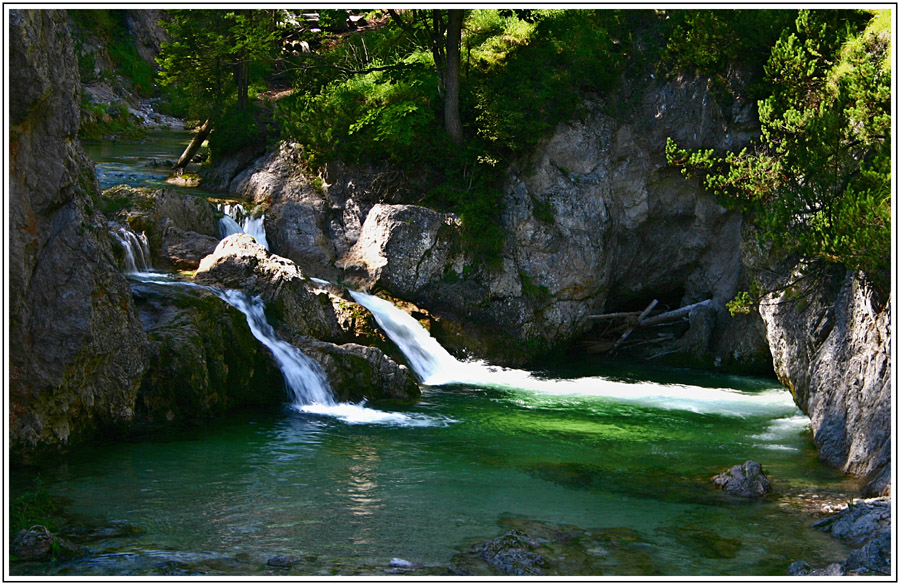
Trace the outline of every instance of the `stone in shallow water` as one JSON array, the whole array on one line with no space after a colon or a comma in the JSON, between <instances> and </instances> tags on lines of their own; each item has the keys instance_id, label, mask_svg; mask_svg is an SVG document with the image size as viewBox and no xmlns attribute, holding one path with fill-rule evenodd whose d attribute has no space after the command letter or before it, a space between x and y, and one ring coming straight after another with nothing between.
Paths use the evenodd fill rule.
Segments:
<instances>
[{"instance_id":1,"label":"stone in shallow water","mask_svg":"<svg viewBox=\"0 0 900 585\"><path fill-rule=\"evenodd\" d=\"M280 554L268 559L267 564L269 566L283 568L290 568L301 559L292 555Z\"/></svg>"},{"instance_id":2,"label":"stone in shallow water","mask_svg":"<svg viewBox=\"0 0 900 585\"><path fill-rule=\"evenodd\" d=\"M724 472L712 478L714 485L733 495L744 497L759 497L771 491L771 482L762 470L762 464L749 460L742 465L736 465Z\"/></svg>"}]
</instances>

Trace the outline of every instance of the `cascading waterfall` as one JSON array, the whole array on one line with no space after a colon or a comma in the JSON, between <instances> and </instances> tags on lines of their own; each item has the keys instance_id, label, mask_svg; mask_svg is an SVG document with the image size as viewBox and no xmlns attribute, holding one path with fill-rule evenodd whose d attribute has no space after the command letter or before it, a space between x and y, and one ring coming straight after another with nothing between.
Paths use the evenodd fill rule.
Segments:
<instances>
[{"instance_id":1,"label":"cascading waterfall","mask_svg":"<svg viewBox=\"0 0 900 585\"><path fill-rule=\"evenodd\" d=\"M109 231L123 247L125 254L125 272L134 274L145 273L151 271L149 244L146 236L143 232L139 235L133 231L125 227L119 227L114 231Z\"/></svg>"},{"instance_id":2,"label":"cascading waterfall","mask_svg":"<svg viewBox=\"0 0 900 585\"><path fill-rule=\"evenodd\" d=\"M284 376L287 385L292 395L292 404L300 408L315 404L330 407L336 404L321 366L294 346L277 338L273 329L266 319L262 300L258 297L251 300L241 291L209 288L225 301L245 314L249 326L253 335L271 351Z\"/></svg>"},{"instance_id":3,"label":"cascading waterfall","mask_svg":"<svg viewBox=\"0 0 900 585\"><path fill-rule=\"evenodd\" d=\"M218 209L226 215L219 220L219 228L222 239L235 233L246 233L251 235L261 245L267 249L269 249L266 237L265 224L264 226L265 214L261 213L255 216L251 215L241 204L219 204Z\"/></svg>"},{"instance_id":4,"label":"cascading waterfall","mask_svg":"<svg viewBox=\"0 0 900 585\"><path fill-rule=\"evenodd\" d=\"M415 319L389 302L374 296L351 290L351 297L370 311L387 335L399 348L422 383L428 385L467 384L484 387L526 390L557 396L591 396L638 403L658 408L687 410L696 412L744 417L755 415L794 417L800 413L790 394L782 390L771 390L749 393L726 388L712 388L675 384L661 384L649 382L629 383L610 380L599 376L574 379L541 379L527 371L489 366L482 362L461 362L448 353Z\"/></svg>"},{"instance_id":5,"label":"cascading waterfall","mask_svg":"<svg viewBox=\"0 0 900 585\"><path fill-rule=\"evenodd\" d=\"M339 403L335 401L325 374L320 365L296 347L278 338L265 316L264 304L260 297L249 298L242 290L224 289L187 282L154 278L150 275L144 275L140 280L152 284L186 286L210 291L245 315L253 336L270 350L284 378L291 395L291 405L296 411L334 417L349 423L383 424L410 427L433 426L445 426L454 421L446 417L415 413L385 412L367 407L363 404Z\"/></svg>"}]
</instances>

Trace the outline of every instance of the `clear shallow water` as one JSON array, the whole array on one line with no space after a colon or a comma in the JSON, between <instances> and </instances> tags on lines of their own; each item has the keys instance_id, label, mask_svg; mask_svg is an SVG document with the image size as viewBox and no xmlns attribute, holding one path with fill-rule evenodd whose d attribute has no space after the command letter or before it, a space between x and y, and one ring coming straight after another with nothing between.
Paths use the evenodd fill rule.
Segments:
<instances>
[{"instance_id":1,"label":"clear shallow water","mask_svg":"<svg viewBox=\"0 0 900 585\"><path fill-rule=\"evenodd\" d=\"M856 488L817 461L804 418L773 381L693 371L567 361L533 373L514 370L492 371L480 363L456 371L456 384L426 388L422 401L409 408L373 411L352 405L302 408L283 407L260 413L245 413L143 441L105 445L70 455L63 464L50 464L40 470L44 486L79 523L101 527L128 526L131 530L92 539L88 556L61 564L14 564L12 574L65 575L277 575L384 574L392 557L432 566L446 566L473 544L504 534L512 522L539 522L607 532L630 542L629 555L595 546L595 575L784 575L788 564L801 558L819 566L848 555L837 541L810 528L811 520L795 503L809 493L841 497ZM108 179L120 171L143 186L156 179L139 178L147 157L178 157L187 134L170 133L142 142L88 147ZM748 459L760 460L775 483L776 495L757 503L730 498L711 488L710 476ZM290 571L267 567L265 561L281 553L300 559ZM31 486L31 473L11 476L11 500Z\"/></svg>"},{"instance_id":2,"label":"clear shallow water","mask_svg":"<svg viewBox=\"0 0 900 585\"><path fill-rule=\"evenodd\" d=\"M383 574L391 558L398 557L427 565L444 566L473 543L503 534L503 520L512 518L598 529L630 529L650 553L638 566L618 566L619 574L722 575L783 574L792 560L830 561L845 553L835 540L809 528L809 518L777 497L755 503L729 498L713 489L708 478L731 465L753 458L764 463L780 494L842 491L850 487L816 461L802 416L728 416L652 407L600 397L548 395L531 391L454 387L428 388L420 404L403 411L441 424L356 423L286 408L268 413L248 414L156 440L105 446L73 457L64 465L41 472L49 492L65 500L67 510L102 525L125 523L141 530L140 534L94 542L92 558L54 566L30 567L33 572L55 574L279 574L264 565L278 553L302 558L289 574Z\"/></svg>"}]
</instances>

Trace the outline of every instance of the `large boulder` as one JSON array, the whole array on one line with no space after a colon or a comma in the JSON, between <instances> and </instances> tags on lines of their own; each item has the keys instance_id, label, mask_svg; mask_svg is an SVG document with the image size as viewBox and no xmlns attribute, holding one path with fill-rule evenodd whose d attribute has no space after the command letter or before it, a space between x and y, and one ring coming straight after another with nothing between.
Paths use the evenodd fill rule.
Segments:
<instances>
[{"instance_id":1,"label":"large boulder","mask_svg":"<svg viewBox=\"0 0 900 585\"><path fill-rule=\"evenodd\" d=\"M274 405L284 401L286 396L283 377L266 349L253 337L243 313L223 301L215 294L202 288L176 284L134 283L132 288L136 306L149 338L149 367L143 379L135 408L135 421L137 428L179 423L212 417L241 407Z\"/></svg>"},{"instance_id":2,"label":"large boulder","mask_svg":"<svg viewBox=\"0 0 900 585\"><path fill-rule=\"evenodd\" d=\"M9 289L10 415L9 439L13 458L18 460L39 448L59 448L101 430L125 427L132 419L134 402L146 364L146 337L135 314L128 283L117 268L106 230L106 219L98 212L99 190L92 163L86 158L78 140L80 84L66 13L55 10L11 10L8 17L10 137L8 276Z\"/></svg>"},{"instance_id":3,"label":"large boulder","mask_svg":"<svg viewBox=\"0 0 900 585\"><path fill-rule=\"evenodd\" d=\"M864 493L875 495L890 493L892 383L891 378L891 299L881 295L864 277L832 267L825 273L824 281L811 286L801 284L770 295L760 303L759 311L765 323L776 373L783 384L790 389L799 407L809 415L819 458L826 463L856 477L866 478L868 485Z\"/></svg>"}]
</instances>

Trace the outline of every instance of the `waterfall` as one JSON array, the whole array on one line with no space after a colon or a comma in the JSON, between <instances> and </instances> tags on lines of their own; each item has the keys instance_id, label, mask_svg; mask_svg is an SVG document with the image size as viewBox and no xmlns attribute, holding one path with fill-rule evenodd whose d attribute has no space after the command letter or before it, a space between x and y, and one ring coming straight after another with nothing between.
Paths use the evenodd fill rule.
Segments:
<instances>
[{"instance_id":1,"label":"waterfall","mask_svg":"<svg viewBox=\"0 0 900 585\"><path fill-rule=\"evenodd\" d=\"M266 319L262 300L258 296L250 300L242 291L232 290L223 290L211 288L219 297L245 314L253 336L270 350L283 374L287 385L292 395L292 404L298 407L315 404L334 407L335 402L321 366L292 345L277 338L273 329Z\"/></svg>"},{"instance_id":2,"label":"waterfall","mask_svg":"<svg viewBox=\"0 0 900 585\"><path fill-rule=\"evenodd\" d=\"M266 237L265 225L264 224L265 214L261 213L256 216L252 216L240 203L234 204L219 204L218 209L226 215L219 222L219 226L221 237L224 238L234 233L246 233L251 235L261 245L267 249L269 249Z\"/></svg>"},{"instance_id":3,"label":"waterfall","mask_svg":"<svg viewBox=\"0 0 900 585\"><path fill-rule=\"evenodd\" d=\"M243 233L243 229L230 215L225 215L219 219L219 225L220 239L223 239L233 234L239 233Z\"/></svg>"},{"instance_id":4,"label":"waterfall","mask_svg":"<svg viewBox=\"0 0 900 585\"><path fill-rule=\"evenodd\" d=\"M149 272L152 268L150 261L150 254L148 241L146 236L143 232L139 235L125 227L120 227L115 231L108 232L123 246L125 254L125 272L135 274Z\"/></svg>"},{"instance_id":5,"label":"waterfall","mask_svg":"<svg viewBox=\"0 0 900 585\"><path fill-rule=\"evenodd\" d=\"M224 301L244 314L253 336L271 351L291 394L291 407L300 412L333 417L350 424L382 424L409 427L444 426L456 421L447 417L414 413L389 412L368 408L364 404L342 403L335 402L323 368L298 348L278 338L274 330L265 317L264 304L260 297L249 298L242 290L224 289L194 283L158 278L162 275L146 275L139 280L147 283L171 286L184 286L211 291Z\"/></svg>"},{"instance_id":6,"label":"waterfall","mask_svg":"<svg viewBox=\"0 0 900 585\"><path fill-rule=\"evenodd\" d=\"M374 296L351 290L351 297L370 311L379 325L405 356L410 366L422 382L427 385L464 384L492 388L526 390L552 396L588 396L638 403L656 408L686 410L695 412L736 416L770 415L793 416L799 412L789 392L782 390L766 390L758 392L743 392L727 388L710 388L688 385L646 382L628 383L597 376L572 379L544 379L522 370L489 366L483 362L463 362L453 357L412 317L389 302Z\"/></svg>"}]
</instances>

